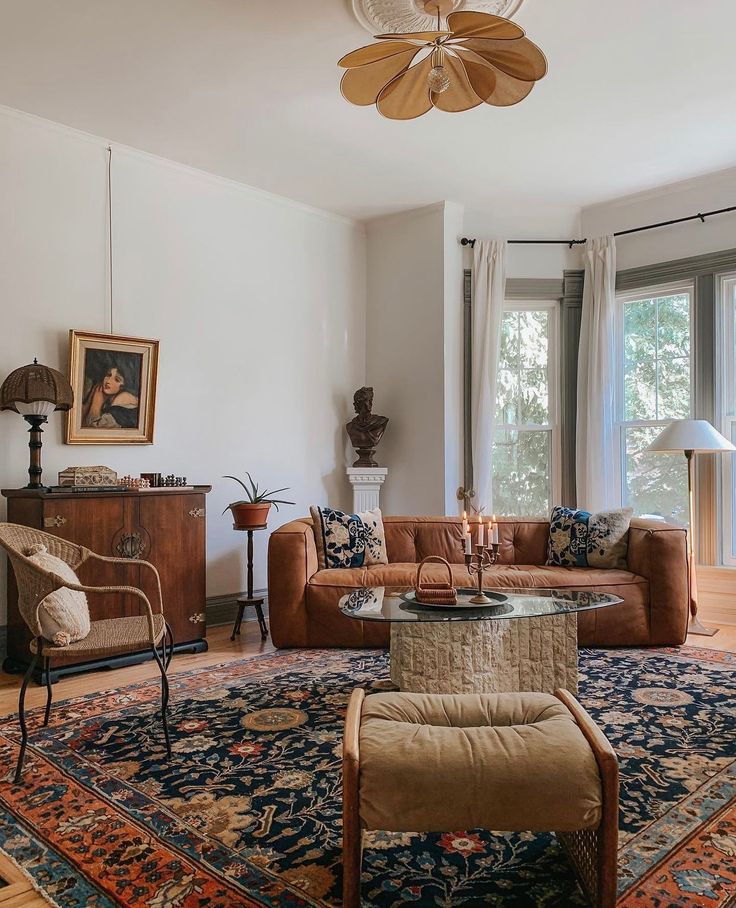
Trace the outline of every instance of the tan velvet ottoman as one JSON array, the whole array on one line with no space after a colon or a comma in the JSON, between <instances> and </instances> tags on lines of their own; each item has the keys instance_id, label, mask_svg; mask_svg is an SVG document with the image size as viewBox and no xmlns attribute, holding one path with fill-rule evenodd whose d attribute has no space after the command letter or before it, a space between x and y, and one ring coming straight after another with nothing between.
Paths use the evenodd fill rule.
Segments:
<instances>
[{"instance_id":1,"label":"tan velvet ottoman","mask_svg":"<svg viewBox=\"0 0 736 908\"><path fill-rule=\"evenodd\" d=\"M561 836L585 890L596 908L614 908L616 896L618 815L618 764L610 743L570 692L436 695L409 693L380 693L367 696L361 688L351 694L347 713L343 753L343 902L346 908L359 907L363 830L427 832L455 831L479 828L502 832L553 831Z\"/></svg>"}]
</instances>

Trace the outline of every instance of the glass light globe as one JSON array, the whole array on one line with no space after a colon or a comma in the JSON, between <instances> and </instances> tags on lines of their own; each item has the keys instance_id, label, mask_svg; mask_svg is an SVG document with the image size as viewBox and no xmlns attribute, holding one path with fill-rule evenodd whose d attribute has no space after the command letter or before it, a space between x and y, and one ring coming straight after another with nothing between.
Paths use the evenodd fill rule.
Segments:
<instances>
[{"instance_id":1,"label":"glass light globe","mask_svg":"<svg viewBox=\"0 0 736 908\"><path fill-rule=\"evenodd\" d=\"M450 79L445 69L442 65L434 65L431 69L428 75L428 85L430 90L434 93L439 94L445 92L450 86Z\"/></svg>"}]
</instances>

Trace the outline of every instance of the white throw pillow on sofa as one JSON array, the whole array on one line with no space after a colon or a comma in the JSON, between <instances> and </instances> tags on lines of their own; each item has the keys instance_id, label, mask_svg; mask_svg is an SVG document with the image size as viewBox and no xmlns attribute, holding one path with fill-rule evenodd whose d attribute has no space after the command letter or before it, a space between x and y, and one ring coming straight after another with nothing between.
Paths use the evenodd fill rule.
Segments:
<instances>
[{"instance_id":1,"label":"white throw pillow on sofa","mask_svg":"<svg viewBox=\"0 0 736 908\"><path fill-rule=\"evenodd\" d=\"M64 646L83 639L89 634L91 626L86 593L62 587L48 595L41 603L39 614L39 621L43 637L59 646ZM33 563L71 583L79 584L79 580L73 569L61 559L49 553L45 546L38 544L30 547L25 554Z\"/></svg>"}]
</instances>

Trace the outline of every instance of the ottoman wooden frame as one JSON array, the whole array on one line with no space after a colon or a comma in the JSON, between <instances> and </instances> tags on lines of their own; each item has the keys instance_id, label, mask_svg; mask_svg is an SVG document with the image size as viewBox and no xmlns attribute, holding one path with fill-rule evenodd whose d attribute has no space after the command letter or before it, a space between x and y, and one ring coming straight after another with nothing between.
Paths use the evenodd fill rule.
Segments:
<instances>
[{"instance_id":1,"label":"ottoman wooden frame","mask_svg":"<svg viewBox=\"0 0 736 908\"><path fill-rule=\"evenodd\" d=\"M574 865L584 890L596 908L614 908L616 900L617 874L619 784L618 761L610 743L586 711L567 690L557 689L554 694L568 709L593 752L599 773L602 799L599 827L558 834ZM364 824L360 815L360 729L365 690L358 688L352 691L347 710L343 751L343 908L359 908ZM448 829L432 831L456 831ZM423 833L431 830L415 830Z\"/></svg>"}]
</instances>

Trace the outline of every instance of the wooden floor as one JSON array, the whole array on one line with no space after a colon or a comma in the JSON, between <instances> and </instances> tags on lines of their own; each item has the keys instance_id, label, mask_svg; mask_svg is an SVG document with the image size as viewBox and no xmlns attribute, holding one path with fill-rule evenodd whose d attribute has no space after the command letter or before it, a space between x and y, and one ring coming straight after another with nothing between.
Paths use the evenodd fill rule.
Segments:
<instances>
[{"instance_id":1,"label":"wooden floor","mask_svg":"<svg viewBox=\"0 0 736 908\"><path fill-rule=\"evenodd\" d=\"M234 641L230 641L231 626L214 627L208 630L207 638L209 646L208 652L197 654L180 653L174 656L169 670L169 674L201 668L266 652L275 652L270 640L261 642L257 621L243 622L241 636ZM55 702L109 689L116 689L139 681L160 678L159 670L155 662L150 661L140 665L76 675L59 680L53 687L53 697ZM0 718L16 712L21 677L0 672ZM26 707L31 708L45 704L45 689L33 683L28 689L26 697Z\"/></svg>"},{"instance_id":2,"label":"wooden floor","mask_svg":"<svg viewBox=\"0 0 736 908\"><path fill-rule=\"evenodd\" d=\"M257 622L244 622L241 637L234 642L229 641L230 627L211 628L208 632L209 652L194 655L177 654L171 664L170 673L176 673L209 666L266 652L275 652L270 640L261 642ZM80 675L60 680L54 687L54 700L58 701L108 689L116 689L135 682L160 677L156 663L145 663L138 666ZM0 908L48 908L48 904L32 887L30 883L9 860L0 854L0 879L4 879L9 885L0 888ZM736 626L722 626L714 637L690 636L687 641L689 645L736 652ZM17 701L20 677L0 672L0 717L13 715L17 710ZM33 684L28 690L26 702L28 708L45 705L45 689Z\"/></svg>"}]
</instances>

